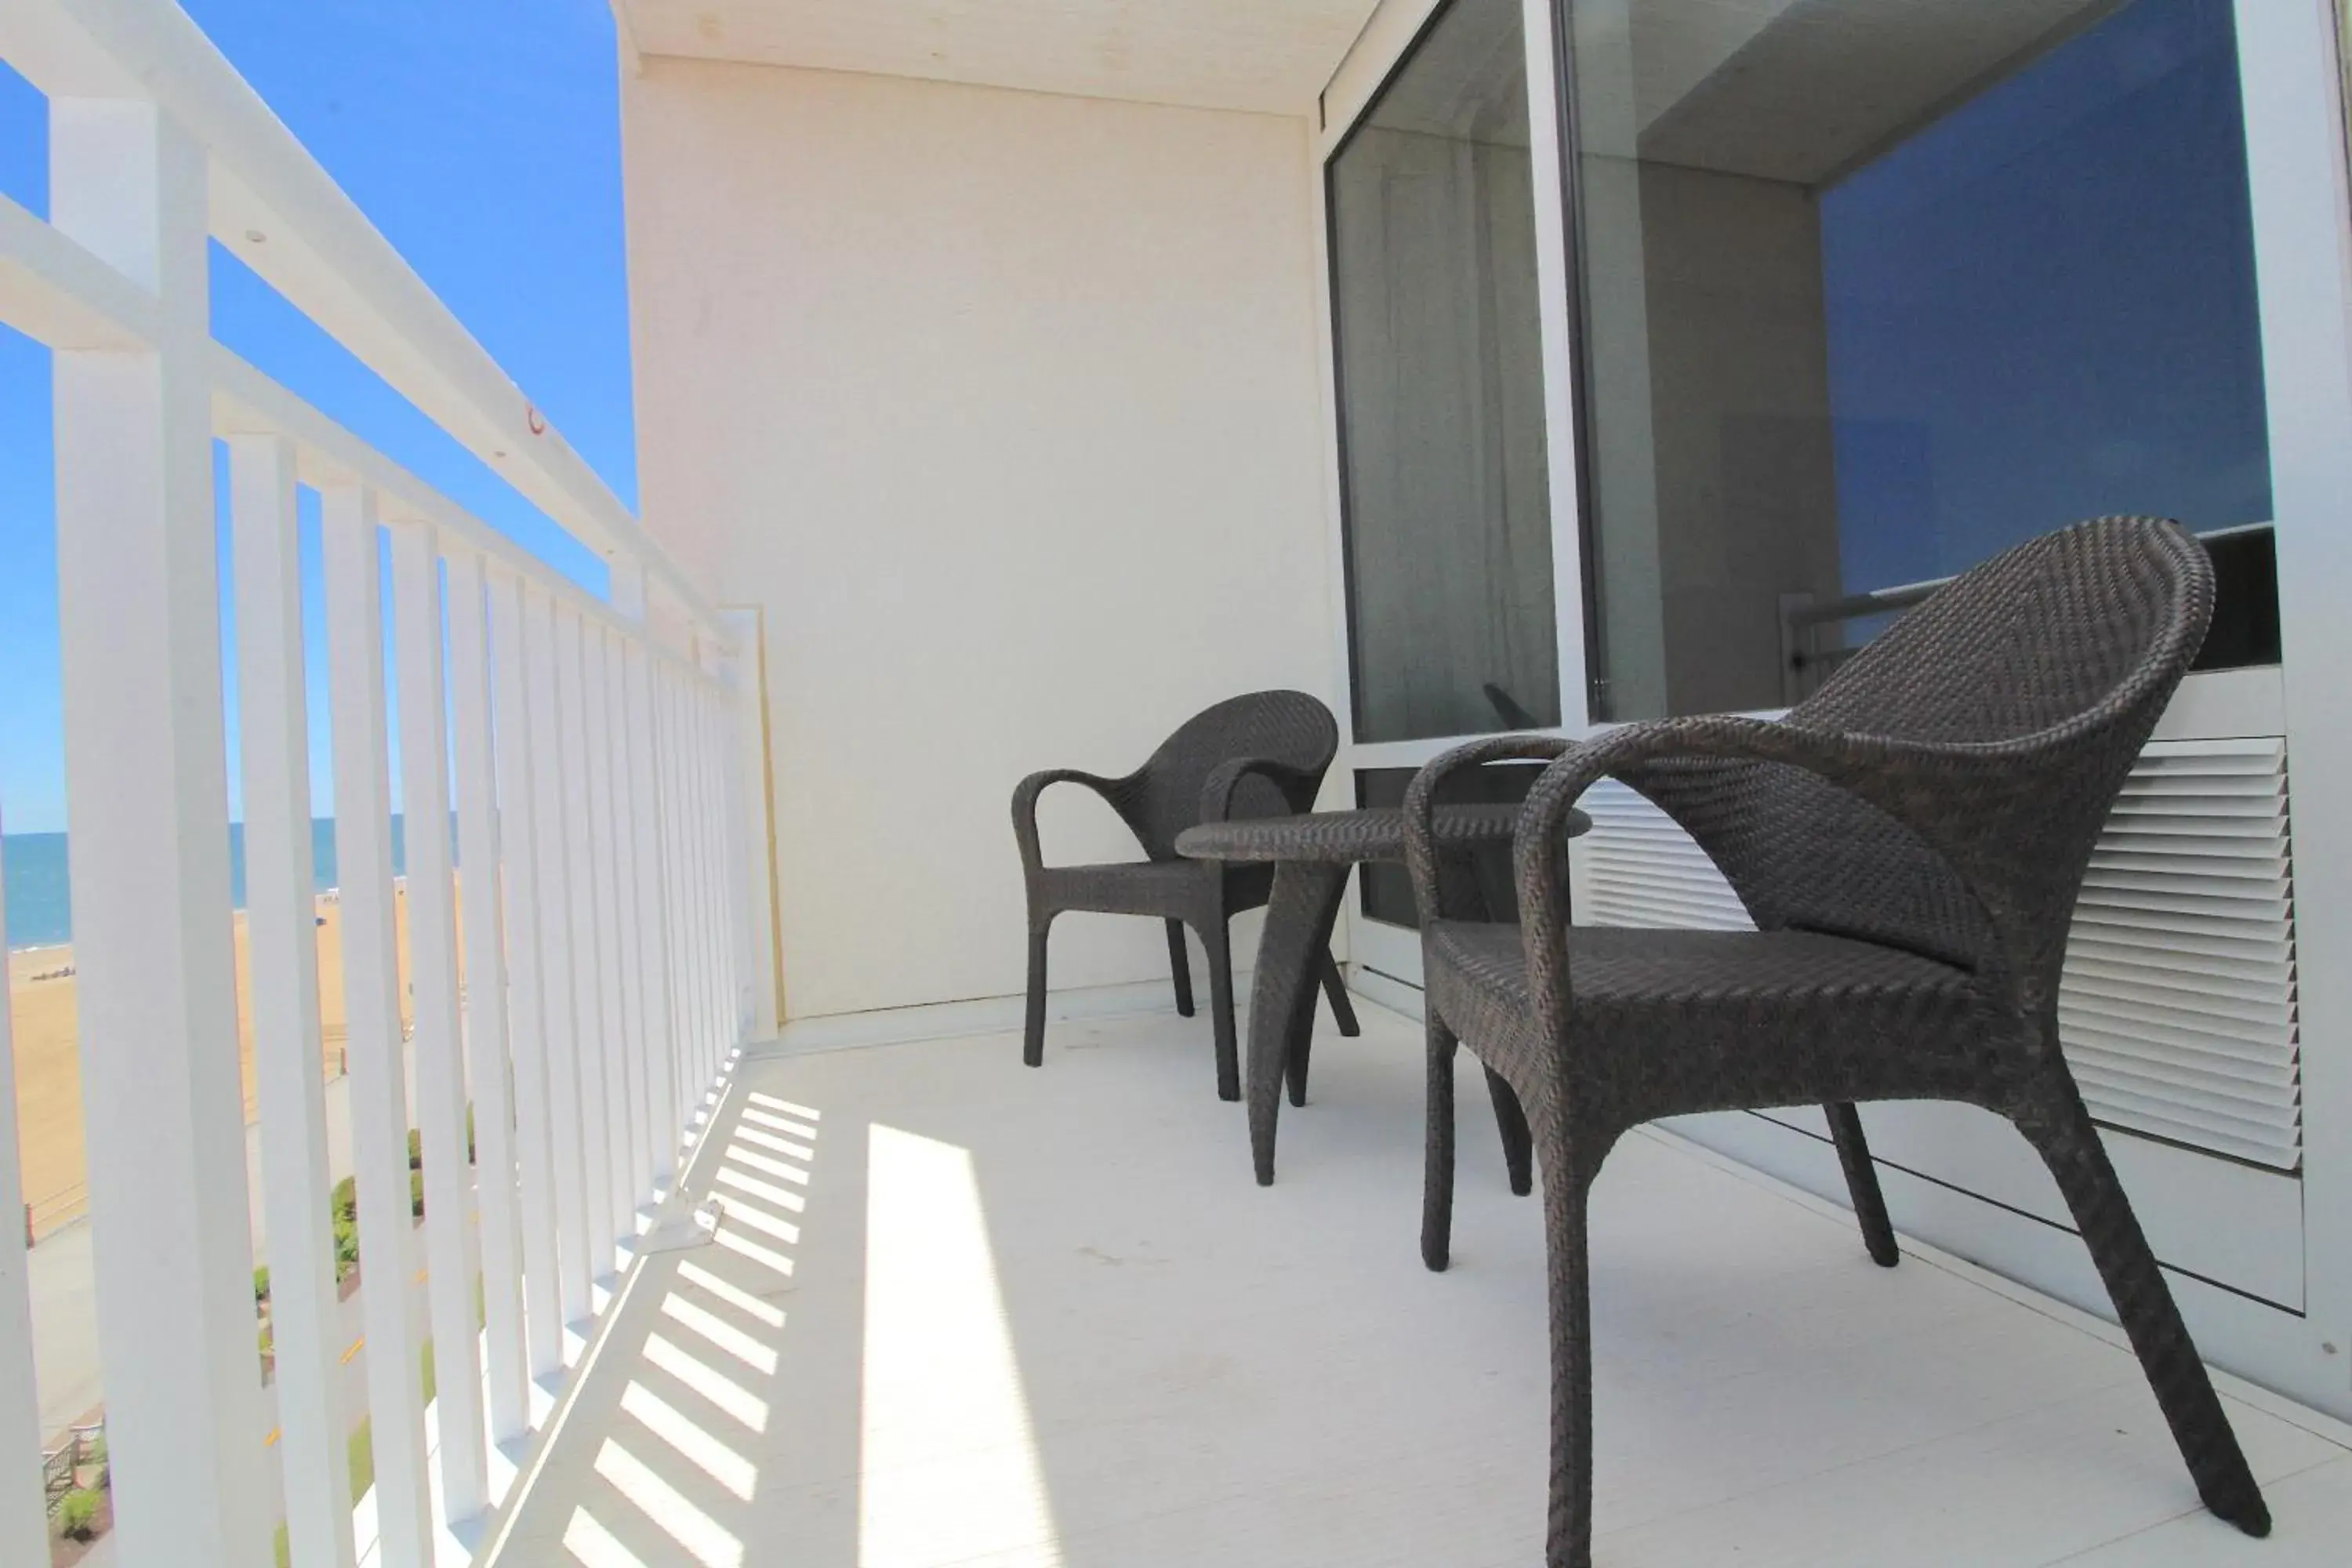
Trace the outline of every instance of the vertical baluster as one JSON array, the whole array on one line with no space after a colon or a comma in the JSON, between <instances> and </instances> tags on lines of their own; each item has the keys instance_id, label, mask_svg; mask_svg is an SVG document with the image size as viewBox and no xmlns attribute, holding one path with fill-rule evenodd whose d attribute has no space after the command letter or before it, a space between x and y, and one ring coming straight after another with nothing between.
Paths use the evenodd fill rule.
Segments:
<instances>
[{"instance_id":1,"label":"vertical baluster","mask_svg":"<svg viewBox=\"0 0 2352 1568\"><path fill-rule=\"evenodd\" d=\"M9 978L5 942L0 942L0 1222L8 1233L0 1238L0 1562L35 1563L45 1560L48 1552L29 1291L26 1231L16 1221L26 1213L20 1173ZM5 885L5 867L0 867L0 885Z\"/></svg>"},{"instance_id":2,"label":"vertical baluster","mask_svg":"<svg viewBox=\"0 0 2352 1568\"><path fill-rule=\"evenodd\" d=\"M357 1185L366 1365L382 1560L390 1568L425 1568L433 1555L420 1377L422 1339L411 1300L414 1257L406 1142L408 1124L395 927L379 532L375 496L366 489L335 489L324 494L322 533L328 615L335 819L349 1036L350 1100Z\"/></svg>"},{"instance_id":3,"label":"vertical baluster","mask_svg":"<svg viewBox=\"0 0 2352 1568\"><path fill-rule=\"evenodd\" d=\"M514 1087L509 1063L509 983L499 921L500 826L498 816L485 594L481 556L459 548L446 556L453 745L457 769L467 1079L473 1103L489 1437L500 1443L523 1436L529 1421L522 1321L522 1285Z\"/></svg>"},{"instance_id":4,"label":"vertical baluster","mask_svg":"<svg viewBox=\"0 0 2352 1568\"><path fill-rule=\"evenodd\" d=\"M559 1236L559 1303L566 1325L592 1318L594 1249L591 1245L583 1146L574 967L587 957L577 950L573 938L571 838L576 835L565 813L567 758L563 742L566 718L556 607L545 593L526 586L522 591L529 681L532 786L535 816L546 1067Z\"/></svg>"},{"instance_id":5,"label":"vertical baluster","mask_svg":"<svg viewBox=\"0 0 2352 1568\"><path fill-rule=\"evenodd\" d=\"M667 957L671 983L674 1044L670 1070L678 1105L672 1136L683 1143L702 1098L696 1070L698 1044L691 969L693 916L687 869L685 820L688 808L678 714L679 671L673 664L664 663L656 693L657 756L663 770L666 807L663 825L668 884L667 897L672 915L670 949Z\"/></svg>"},{"instance_id":6,"label":"vertical baluster","mask_svg":"<svg viewBox=\"0 0 2352 1568\"><path fill-rule=\"evenodd\" d=\"M582 616L572 605L556 605L558 686L562 708L562 789L572 954L574 1070L590 1280L600 1280L614 1270L615 1226L612 1209L604 1063L607 1016L603 1008L598 933L596 859L599 852L593 824Z\"/></svg>"},{"instance_id":7,"label":"vertical baluster","mask_svg":"<svg viewBox=\"0 0 2352 1568\"><path fill-rule=\"evenodd\" d=\"M547 847L548 820L541 809L535 777L545 753L537 750L533 715L545 706L526 651L522 585L513 574L493 569L488 586L495 684L498 836L509 982L508 1015L512 1057L520 1195L525 1351L530 1377L559 1376L562 1367L562 1323L557 1184L550 1073L551 989L545 977L542 882L555 856Z\"/></svg>"},{"instance_id":8,"label":"vertical baluster","mask_svg":"<svg viewBox=\"0 0 2352 1568\"><path fill-rule=\"evenodd\" d=\"M289 1558L295 1568L352 1568L354 1559L350 1479L341 1449L351 1426L341 1397L339 1310L328 1194L331 1186L323 1093L307 703L294 452L281 437L240 435L229 442L253 1045L264 1181L278 1411Z\"/></svg>"},{"instance_id":9,"label":"vertical baluster","mask_svg":"<svg viewBox=\"0 0 2352 1568\"><path fill-rule=\"evenodd\" d=\"M719 1034L717 1047L722 1063L740 1041L737 1010L732 986L734 933L730 892L730 875L724 850L724 834L729 816L725 775L727 757L719 740L720 692L715 674L705 685L701 711L701 735L706 771L707 811L703 822L714 931L711 985Z\"/></svg>"},{"instance_id":10,"label":"vertical baluster","mask_svg":"<svg viewBox=\"0 0 2352 1568\"><path fill-rule=\"evenodd\" d=\"M436 536L424 523L402 522L391 529L404 805L417 1127L425 1191L428 1302L436 1378L436 1415L444 1518L452 1522L471 1519L488 1506L475 1289L479 1262L467 1136L467 1084L460 1028L443 621Z\"/></svg>"},{"instance_id":11,"label":"vertical baluster","mask_svg":"<svg viewBox=\"0 0 2352 1568\"><path fill-rule=\"evenodd\" d=\"M719 851L719 833L725 818L719 751L716 742L717 693L714 681L707 675L698 691L697 720L698 753L702 770L702 808L697 816L701 837L711 934L707 969L714 1032L714 1069L724 1063L736 1040L733 1004L727 986L731 940L725 888L726 879Z\"/></svg>"},{"instance_id":12,"label":"vertical baluster","mask_svg":"<svg viewBox=\"0 0 2352 1568\"><path fill-rule=\"evenodd\" d=\"M698 973L705 1025L706 1074L715 1074L723 1064L723 1016L719 1005L719 957L723 938L717 918L718 908L709 852L709 832L712 809L708 731L707 670L690 687L688 710L689 753L695 774L695 810L690 820L695 837L695 858L702 932L699 946Z\"/></svg>"},{"instance_id":13,"label":"vertical baluster","mask_svg":"<svg viewBox=\"0 0 2352 1568\"><path fill-rule=\"evenodd\" d=\"M582 686L594 889L594 929L598 958L596 1004L601 1025L604 1117L598 1129L604 1157L605 1196L611 1229L604 1238L608 1246L635 1236L635 1198L630 1188L630 1164L625 1131L629 1117L625 1069L628 1053L627 1001L620 961L622 931L616 852L617 841L606 629L583 616Z\"/></svg>"},{"instance_id":14,"label":"vertical baluster","mask_svg":"<svg viewBox=\"0 0 2352 1568\"><path fill-rule=\"evenodd\" d=\"M730 1047L740 1045L745 1037L745 944L749 927L745 902L748 891L747 859L741 839L744 804L740 725L743 694L735 683L735 662L730 658L723 684L714 691L712 717L716 816L713 824L713 844L720 871L721 892L728 939L723 947L725 1015Z\"/></svg>"},{"instance_id":15,"label":"vertical baluster","mask_svg":"<svg viewBox=\"0 0 2352 1568\"><path fill-rule=\"evenodd\" d=\"M149 104L56 97L49 101L52 223L155 296L158 336L148 353L58 351L53 359L58 564L81 1058L99 1344L106 1373L118 1548L126 1562L244 1568L269 1552L258 1373L231 920L219 592L208 377L207 162L202 146Z\"/></svg>"},{"instance_id":16,"label":"vertical baluster","mask_svg":"<svg viewBox=\"0 0 2352 1568\"><path fill-rule=\"evenodd\" d=\"M681 677L675 700L677 758L683 782L680 822L685 900L690 916L685 952L688 987L691 1049L689 1077L698 1106L703 1102L711 1077L710 1042L713 1037L705 980L709 948L707 909L703 896L698 818L702 806L692 719L695 689L698 677L690 671Z\"/></svg>"},{"instance_id":17,"label":"vertical baluster","mask_svg":"<svg viewBox=\"0 0 2352 1568\"><path fill-rule=\"evenodd\" d=\"M668 911L661 840L662 803L658 777L657 736L653 708L656 659L652 648L641 640L629 647L626 668L630 770L633 776L635 896L644 912L639 932L638 973L646 1001L646 1058L644 1066L647 1108L648 1184L669 1188L676 1174L677 1121L673 1064L677 1039L667 980Z\"/></svg>"},{"instance_id":18,"label":"vertical baluster","mask_svg":"<svg viewBox=\"0 0 2352 1568\"><path fill-rule=\"evenodd\" d=\"M606 661L607 726L612 766L614 836L611 849L619 919L619 942L615 963L625 995L622 1093L627 1114L618 1127L625 1174L625 1189L631 1207L650 1200L650 1164L646 1142L646 1116L649 1105L642 1069L646 1051L646 986L636 961L646 912L636 894L635 779L630 766L631 746L626 699L629 639L617 632L607 637Z\"/></svg>"}]
</instances>

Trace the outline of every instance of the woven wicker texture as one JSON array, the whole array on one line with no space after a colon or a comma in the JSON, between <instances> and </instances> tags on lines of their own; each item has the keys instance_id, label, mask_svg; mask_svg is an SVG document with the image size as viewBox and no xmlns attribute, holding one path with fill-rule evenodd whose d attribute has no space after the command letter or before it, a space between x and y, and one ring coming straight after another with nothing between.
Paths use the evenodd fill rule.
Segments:
<instances>
[{"instance_id":1,"label":"woven wicker texture","mask_svg":"<svg viewBox=\"0 0 2352 1568\"><path fill-rule=\"evenodd\" d=\"M1174 844L1180 833L1201 823L1308 812L1338 746L1337 724L1326 705L1303 692L1270 691L1228 699L1188 721L1132 773L1111 779L1075 770L1051 770L1025 777L1014 790L1011 810L1027 893L1029 957L1024 1061L1042 1065L1050 926L1058 914L1076 910L1157 917L1165 922L1178 1010L1192 1016L1193 999L1182 928L1189 924L1201 938L1209 961L1218 1092L1226 1100L1241 1099L1228 921L1234 914L1265 905L1272 890L1272 866L1232 866L1179 858ZM1148 858L1143 861L1064 867L1044 865L1036 822L1036 803L1046 788L1060 783L1081 784L1102 795L1132 830ZM1340 977L1327 950L1320 957L1322 983L1346 1035L1358 1030Z\"/></svg>"},{"instance_id":2,"label":"woven wicker texture","mask_svg":"<svg viewBox=\"0 0 2352 1568\"><path fill-rule=\"evenodd\" d=\"M2267 1510L2059 1051L2054 1012L2066 931L2092 849L2119 789L2201 641L2211 609L2211 572L2201 548L2168 521L2116 518L2088 522L2019 547L1958 579L1877 639L1781 723L1708 717L1629 725L1581 743L1504 738L1462 748L1423 769L1406 795L1409 858L1423 914L1433 1095L1423 1248L1432 1268L1445 1266L1452 1174L1451 1107L1435 1104L1458 1041L1493 1069L1523 1103L1541 1177L1550 1274L1553 1393L1550 1568L1587 1568L1592 1524L1586 1192L1612 1144L1628 1128L1656 1117L1699 1110L1825 1102L1873 1255L1895 1256L1853 1101L1937 1097L1984 1105L2017 1124L2056 1176L2207 1506L2253 1535L2267 1532ZM1559 826L1586 787L1604 777L1620 778L1662 806L1714 857L1756 921L1752 934L1570 928ZM1446 904L1430 805L1446 774L1503 757L1554 757L1524 807L1514 847L1522 926L1473 924Z\"/></svg>"},{"instance_id":3,"label":"woven wicker texture","mask_svg":"<svg viewBox=\"0 0 2352 1568\"><path fill-rule=\"evenodd\" d=\"M1348 875L1360 862L1402 860L1405 855L1405 821L1402 808L1374 808L1206 824L1189 828L1177 838L1180 854L1244 863L1274 863L1277 867L1254 984L1247 1082L1253 1162L1259 1184L1272 1184L1282 1084L1287 1081L1293 1105L1305 1105L1310 1054L1315 967L1327 958L1329 935ZM1470 804L1438 806L1428 826L1440 849L1448 900L1487 913L1476 854L1509 847L1519 813L1517 805ZM1489 1079L1515 1192L1530 1190L1526 1125L1507 1087ZM1580 834L1591 826L1581 811L1570 811L1565 832Z\"/></svg>"}]
</instances>

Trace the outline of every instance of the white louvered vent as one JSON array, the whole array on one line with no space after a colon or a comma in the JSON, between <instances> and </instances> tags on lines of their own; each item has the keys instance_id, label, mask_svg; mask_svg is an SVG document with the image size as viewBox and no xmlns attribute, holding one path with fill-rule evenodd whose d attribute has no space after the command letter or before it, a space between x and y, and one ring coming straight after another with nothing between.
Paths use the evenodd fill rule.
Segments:
<instances>
[{"instance_id":1,"label":"white louvered vent","mask_svg":"<svg viewBox=\"0 0 2352 1568\"><path fill-rule=\"evenodd\" d=\"M2137 765L2096 850L2072 930L2060 1006L2063 1040L2085 1100L2098 1121L2283 1171L2301 1166L2301 1105L2290 833L2283 740L2254 739L2152 742ZM1622 785L1601 783L1581 803L1595 825L1580 844L1580 922L1738 930L1748 924L1742 904L1698 847L1655 807Z\"/></svg>"},{"instance_id":2,"label":"white louvered vent","mask_svg":"<svg viewBox=\"0 0 2352 1568\"><path fill-rule=\"evenodd\" d=\"M2301 1165L2301 1100L2290 834L2284 742L2279 739L2154 742L2141 757L2104 833L2075 914L2060 1005L2062 1035L2085 1099L2098 1120L2281 1170Z\"/></svg>"},{"instance_id":3,"label":"white louvered vent","mask_svg":"<svg viewBox=\"0 0 2352 1568\"><path fill-rule=\"evenodd\" d=\"M1612 779L1592 785L1578 804L1592 818L1592 830L1577 841L1582 870L1575 917L1580 924L1714 929L1753 929L1744 906L1707 856L1679 826L1642 795Z\"/></svg>"}]
</instances>

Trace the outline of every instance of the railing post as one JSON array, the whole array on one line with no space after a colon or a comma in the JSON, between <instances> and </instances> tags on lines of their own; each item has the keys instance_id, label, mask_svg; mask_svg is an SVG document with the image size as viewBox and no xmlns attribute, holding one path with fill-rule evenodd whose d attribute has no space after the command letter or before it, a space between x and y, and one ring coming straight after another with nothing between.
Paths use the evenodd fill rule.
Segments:
<instances>
[{"instance_id":1,"label":"railing post","mask_svg":"<svg viewBox=\"0 0 2352 1568\"><path fill-rule=\"evenodd\" d=\"M395 921L379 531L375 495L365 489L339 489L323 493L322 532L329 641L334 809L349 1036L351 1107L377 1518L384 1568L425 1568L434 1558L420 1382L422 1339L411 1300L414 1251L406 1141L408 1123Z\"/></svg>"},{"instance_id":2,"label":"railing post","mask_svg":"<svg viewBox=\"0 0 2352 1568\"><path fill-rule=\"evenodd\" d=\"M149 103L54 98L50 100L51 222L157 298L158 338L150 352L57 352L54 361L58 580L75 934L99 1342L107 1376L120 1549L125 1562L239 1568L268 1558L268 1540L232 940L218 575L208 379L207 161L203 148Z\"/></svg>"},{"instance_id":3,"label":"railing post","mask_svg":"<svg viewBox=\"0 0 2352 1568\"><path fill-rule=\"evenodd\" d=\"M491 1440L504 1442L523 1436L529 1425L523 1324L522 1267L518 1195L523 1174L517 1155L517 1107L509 1037L509 981L500 924L501 838L493 743L488 638L482 558L471 549L452 548L446 558L453 748L456 759L467 1078L473 1100L488 1428Z\"/></svg>"},{"instance_id":4,"label":"railing post","mask_svg":"<svg viewBox=\"0 0 2352 1568\"><path fill-rule=\"evenodd\" d=\"M26 1256L30 1237L9 1225L10 1236L0 1238L0 1562L36 1563L46 1560L48 1549ZM8 972L0 950L0 1108L11 1112L0 1115L0 1216L12 1217L24 1208L19 1155ZM5 867L0 867L0 885L5 885Z\"/></svg>"},{"instance_id":5,"label":"railing post","mask_svg":"<svg viewBox=\"0 0 2352 1568\"><path fill-rule=\"evenodd\" d=\"M549 901L541 886L547 874L546 822L540 809L533 718L537 700L526 646L522 584L510 572L492 570L488 593L496 709L498 842L509 979L508 1005L516 1109L524 1300L524 1345L528 1374L534 1379L560 1376L563 1363L558 1198L549 1064L551 1006L543 956L548 941L542 913ZM520 1435L499 1428L500 1440Z\"/></svg>"},{"instance_id":6,"label":"railing post","mask_svg":"<svg viewBox=\"0 0 2352 1568\"><path fill-rule=\"evenodd\" d=\"M436 1415L444 1520L455 1523L480 1513L489 1506L475 1293L480 1261L467 1142L467 1078L460 1031L443 619L437 542L431 528L403 521L391 528L410 963L415 1023L412 1054L418 1103L416 1121L425 1192L428 1300L436 1377Z\"/></svg>"},{"instance_id":7,"label":"railing post","mask_svg":"<svg viewBox=\"0 0 2352 1568\"><path fill-rule=\"evenodd\" d=\"M522 592L540 910L539 927L545 1025L546 1064L559 1237L559 1308L564 1324L588 1321L593 1315L594 1249L591 1243L584 1162L574 968L588 957L577 951L573 929L572 849L579 830L566 820L566 774L572 765L564 745L565 718L555 605L545 592L526 585Z\"/></svg>"},{"instance_id":8,"label":"railing post","mask_svg":"<svg viewBox=\"0 0 2352 1568\"><path fill-rule=\"evenodd\" d=\"M352 1568L355 1561L349 1470L342 1451L351 1426L342 1398L334 1252L327 1199L331 1186L322 1077L313 835L294 450L282 437L243 435L229 441L252 1025L267 1224L278 1426L290 1563L297 1568Z\"/></svg>"}]
</instances>

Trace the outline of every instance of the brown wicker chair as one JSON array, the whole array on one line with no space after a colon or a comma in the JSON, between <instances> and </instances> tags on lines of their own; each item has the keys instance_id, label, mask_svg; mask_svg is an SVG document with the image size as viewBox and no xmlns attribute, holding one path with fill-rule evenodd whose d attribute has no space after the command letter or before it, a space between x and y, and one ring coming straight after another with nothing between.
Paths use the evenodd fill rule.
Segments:
<instances>
[{"instance_id":1,"label":"brown wicker chair","mask_svg":"<svg viewBox=\"0 0 2352 1568\"><path fill-rule=\"evenodd\" d=\"M1900 620L1780 723L1708 717L1629 725L1581 743L1502 739L1463 747L1423 769L1407 795L1408 849L1423 919L1432 1092L1450 1092L1456 1039L1501 1076L1523 1104L1541 1173L1549 1272L1552 1372L1550 1568L1587 1568L1592 1521L1587 1191L1613 1142L1633 1125L1678 1113L1828 1102L1843 1113L1839 1142L1850 1174L1869 1165L1853 1101L1935 1098L1979 1104L2016 1124L2055 1175L2207 1507L2253 1536L2268 1532L2267 1509L2061 1054L2055 1012L2071 912L2110 806L2202 639L2211 608L2211 570L2201 549L2172 523L2107 518L2029 542L1967 574ZM1562 896L1560 820L1588 785L1619 778L1672 815L1723 869L1759 928L1755 932L1572 928ZM1500 757L1556 756L1528 800L1515 838L1522 926L1465 923L1441 907L1429 808L1448 773ZM1446 1266L1452 1160L1450 1105L1433 1110L1423 1251L1431 1268Z\"/></svg>"},{"instance_id":2,"label":"brown wicker chair","mask_svg":"<svg viewBox=\"0 0 2352 1568\"><path fill-rule=\"evenodd\" d=\"M1056 915L1069 910L1155 916L1164 921L1178 1013L1190 1017L1195 1010L1182 927L1189 924L1200 934L1209 960L1218 1093L1226 1101L1241 1099L1228 922L1233 914L1265 906L1271 893L1273 867L1183 859L1173 848L1179 832L1201 823L1309 812L1338 745L1338 728L1327 706L1309 695L1273 690L1230 699L1199 714L1173 733L1137 772L1114 780L1068 769L1042 772L1021 781L1011 805L1027 893L1029 952L1024 1062L1042 1065L1049 929ZM1103 795L1136 835L1149 858L1140 862L1047 868L1043 862L1035 819L1036 802L1045 788L1059 782L1082 784ZM1344 1036L1360 1030L1336 964L1325 952L1321 983Z\"/></svg>"}]
</instances>

